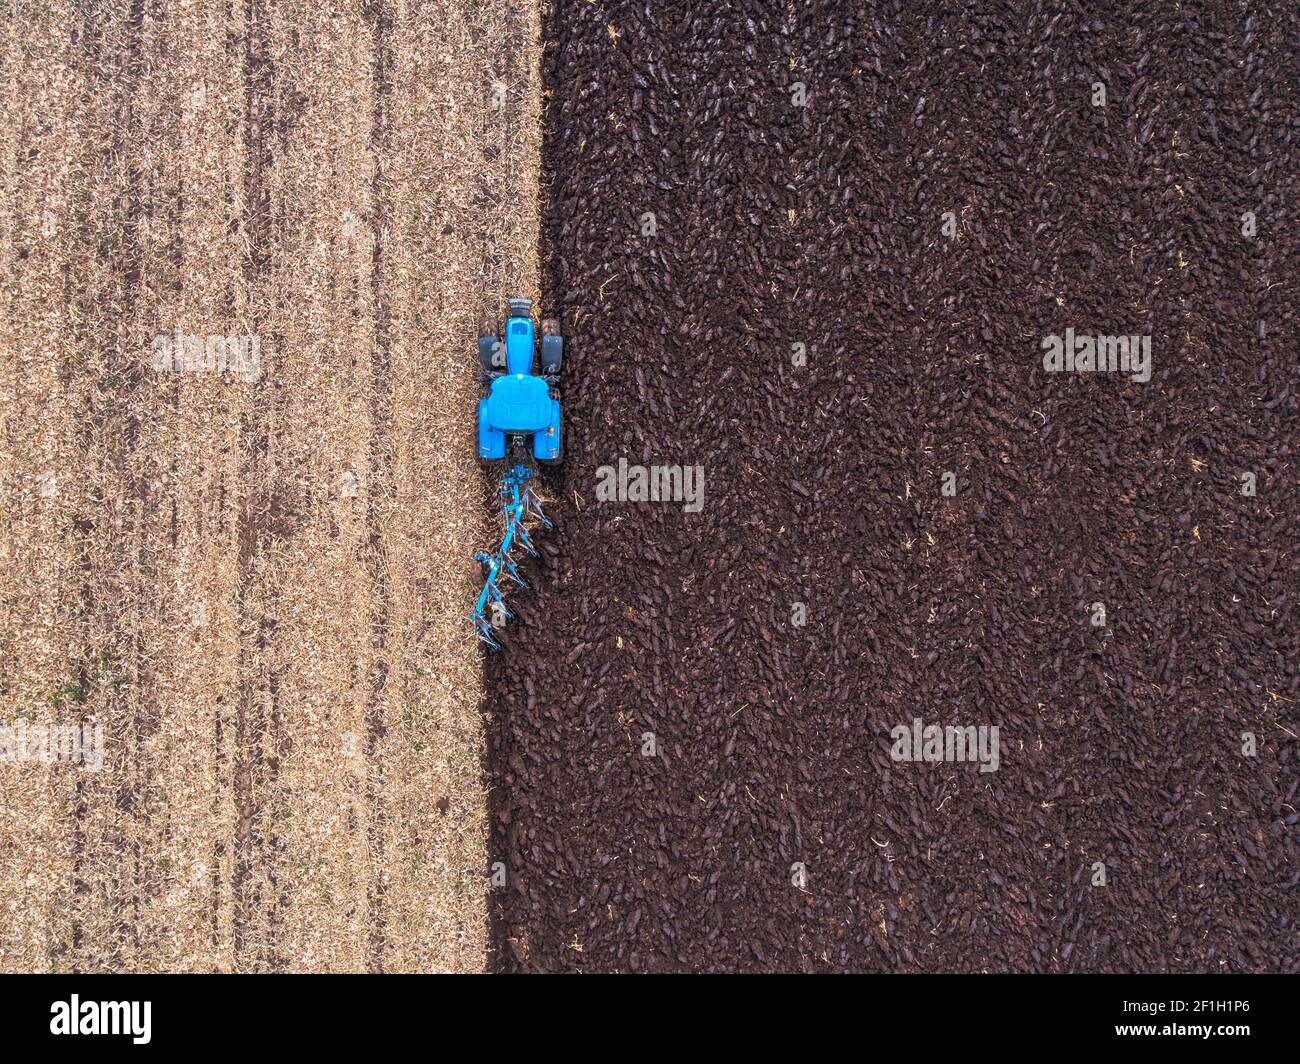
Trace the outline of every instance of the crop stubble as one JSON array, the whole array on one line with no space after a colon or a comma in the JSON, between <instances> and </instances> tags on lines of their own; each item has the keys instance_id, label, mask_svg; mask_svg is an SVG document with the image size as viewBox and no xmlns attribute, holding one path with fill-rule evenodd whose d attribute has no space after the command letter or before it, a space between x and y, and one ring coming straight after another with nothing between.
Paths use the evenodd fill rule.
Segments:
<instances>
[{"instance_id":1,"label":"crop stubble","mask_svg":"<svg viewBox=\"0 0 1300 1064\"><path fill-rule=\"evenodd\" d=\"M440 3L343 7L298 3L20 5L5 16L4 228L3 489L3 694L6 722L24 711L37 723L98 722L107 737L106 770L0 765L0 959L14 970L480 970L486 949L480 664L463 611L477 587L471 552L488 534L466 420L477 387L465 351L485 301L536 290L537 12ZM263 364L257 383L150 369L152 339L181 332L259 337ZM492 80L506 85L505 110L494 107Z\"/></svg>"}]
</instances>

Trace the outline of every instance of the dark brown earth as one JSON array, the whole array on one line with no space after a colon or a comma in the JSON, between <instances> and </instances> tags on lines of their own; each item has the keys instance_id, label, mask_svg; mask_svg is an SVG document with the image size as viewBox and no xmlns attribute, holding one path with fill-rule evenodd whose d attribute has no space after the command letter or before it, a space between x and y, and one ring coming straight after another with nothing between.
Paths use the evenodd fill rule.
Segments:
<instances>
[{"instance_id":1,"label":"dark brown earth","mask_svg":"<svg viewBox=\"0 0 1300 1064\"><path fill-rule=\"evenodd\" d=\"M492 858L508 865L508 886L493 892L496 969L534 971L1300 971L1297 560L1297 9L1292 5L1136 5L1103 20L1076 6L1000 5L994 15L928 17L914 4L757 3L603 4L559 0L549 22L547 301L567 334L566 467L550 487L557 526L489 672L494 810ZM1152 379L1045 374L1041 341L1068 328L1087 334L1151 334ZM703 465L707 487L702 513L663 503L597 503L596 469L618 461ZM894 763L890 730L912 722L1000 727L1001 765ZM659 756L641 756L644 732L655 734ZM1257 757L1242 756L1243 731L1257 737ZM956 497L941 494L944 472L956 472ZM1092 82L1106 84L1106 105L1092 106ZM792 365L793 343L807 344L807 365Z\"/></svg>"}]
</instances>

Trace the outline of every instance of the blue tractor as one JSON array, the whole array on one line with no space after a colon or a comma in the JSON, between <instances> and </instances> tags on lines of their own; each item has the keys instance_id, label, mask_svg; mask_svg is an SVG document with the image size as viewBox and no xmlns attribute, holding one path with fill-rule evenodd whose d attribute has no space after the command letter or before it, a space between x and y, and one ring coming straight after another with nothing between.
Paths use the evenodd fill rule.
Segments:
<instances>
[{"instance_id":1,"label":"blue tractor","mask_svg":"<svg viewBox=\"0 0 1300 1064\"><path fill-rule=\"evenodd\" d=\"M542 463L557 463L561 458L560 402L555 392L562 359L563 342L557 321L548 319L542 323L542 342L538 353L530 301L522 298L509 299L509 312L503 340L491 318L482 322L478 343L479 357L489 394L479 402L478 423L479 457L486 460L510 459L512 463L531 457ZM534 374L535 361L540 361L540 374Z\"/></svg>"},{"instance_id":2,"label":"blue tractor","mask_svg":"<svg viewBox=\"0 0 1300 1064\"><path fill-rule=\"evenodd\" d=\"M561 408L557 385L564 347L557 320L544 319L539 352L528 299L511 298L503 338L494 319L484 320L479 329L478 351L483 383L489 393L479 400L477 426L478 454L484 461L503 463L498 492L502 504L504 527L501 544L495 554L477 552L475 557L485 565L485 582L472 615L479 635L492 649L500 648L495 633L510 616L498 579L504 575L521 587L524 583L510 554L516 543L531 555L537 555L524 524L528 514L549 527L531 483L536 473L536 464L555 465L562 459Z\"/></svg>"}]
</instances>

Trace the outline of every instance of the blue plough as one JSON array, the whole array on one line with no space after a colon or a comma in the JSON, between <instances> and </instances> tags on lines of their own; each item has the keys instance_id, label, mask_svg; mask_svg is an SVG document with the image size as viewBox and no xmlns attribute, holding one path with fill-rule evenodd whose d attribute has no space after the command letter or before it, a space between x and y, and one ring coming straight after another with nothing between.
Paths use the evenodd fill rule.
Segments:
<instances>
[{"instance_id":1,"label":"blue plough","mask_svg":"<svg viewBox=\"0 0 1300 1064\"><path fill-rule=\"evenodd\" d=\"M515 586L527 587L511 556L511 549L517 542L530 555L536 557L538 552L532 543L524 523L525 516L535 517L544 527L551 528L551 523L543 513L540 502L530 483L535 474L527 465L517 464L510 467L499 486L504 518L504 530L501 544L495 554L476 552L474 557L485 565L485 581L474 610L473 619L480 638L493 650L501 649L494 630L503 626L512 615L505 605L504 594L497 581L503 574L511 579Z\"/></svg>"}]
</instances>

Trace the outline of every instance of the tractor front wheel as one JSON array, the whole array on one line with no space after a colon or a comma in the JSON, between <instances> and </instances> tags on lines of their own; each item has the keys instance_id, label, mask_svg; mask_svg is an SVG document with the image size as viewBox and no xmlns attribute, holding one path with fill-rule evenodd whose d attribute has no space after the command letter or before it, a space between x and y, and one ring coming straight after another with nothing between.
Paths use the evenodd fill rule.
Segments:
<instances>
[{"instance_id":1,"label":"tractor front wheel","mask_svg":"<svg viewBox=\"0 0 1300 1064\"><path fill-rule=\"evenodd\" d=\"M549 379L557 378L561 369L563 346L559 321L553 318L549 318L542 321L541 360L542 374Z\"/></svg>"},{"instance_id":2,"label":"tractor front wheel","mask_svg":"<svg viewBox=\"0 0 1300 1064\"><path fill-rule=\"evenodd\" d=\"M480 322L479 328L478 349L481 366L489 373L503 370L505 365L504 347L499 337L496 319L485 316Z\"/></svg>"}]
</instances>

